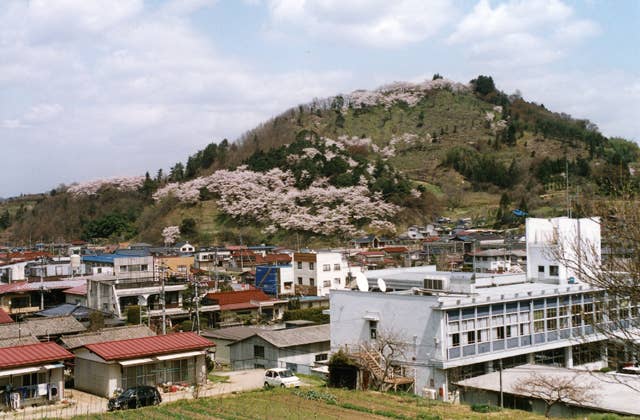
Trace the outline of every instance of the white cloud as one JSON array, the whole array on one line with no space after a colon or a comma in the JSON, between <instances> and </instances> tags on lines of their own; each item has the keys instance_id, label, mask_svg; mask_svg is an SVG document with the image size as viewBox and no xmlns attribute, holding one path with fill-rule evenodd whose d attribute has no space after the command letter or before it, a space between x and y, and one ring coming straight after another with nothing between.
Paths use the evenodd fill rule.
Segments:
<instances>
[{"instance_id":1,"label":"white cloud","mask_svg":"<svg viewBox=\"0 0 640 420\"><path fill-rule=\"evenodd\" d=\"M331 38L345 42L377 47L393 48L425 40L437 34L456 14L455 8L450 0L435 0L427 2L420 0L397 0L393 1L381 0L353 0L349 1L335 0L273 0L268 4L272 21L272 31L286 31L285 26L296 31L301 30L321 39Z\"/></svg>"},{"instance_id":2,"label":"white cloud","mask_svg":"<svg viewBox=\"0 0 640 420\"><path fill-rule=\"evenodd\" d=\"M595 22L576 18L572 9L560 0L513 0L494 6L487 0L480 0L471 11L457 25L447 39L448 43L462 45L466 48L466 52L473 60L495 66L504 66L515 68L526 66L546 64L562 57L570 46L598 33L600 29Z\"/></svg>"},{"instance_id":3,"label":"white cloud","mask_svg":"<svg viewBox=\"0 0 640 420\"><path fill-rule=\"evenodd\" d=\"M510 92L520 89L526 99L542 103L549 109L556 112L563 112L571 115L575 118L586 118L598 125L602 133L607 136L621 136L639 142L640 122L637 117L638 104L640 104L640 74L633 74L617 70L613 70L596 74L592 74L581 71L573 71L561 73L547 73L543 75L530 75L522 76L506 75L500 77L500 83L505 91Z\"/></svg>"},{"instance_id":4,"label":"white cloud","mask_svg":"<svg viewBox=\"0 0 640 420\"><path fill-rule=\"evenodd\" d=\"M2 160L5 176L0 195L15 194L24 191L41 191L63 182L79 181L102 176L131 175L173 164L210 142L224 138L234 139L242 132L300 102L310 101L314 96L327 96L344 89L351 76L348 72L318 71L271 74L220 54L209 39L195 30L185 15L210 6L210 2L193 1L188 4L167 3L155 8L135 1L114 3L114 9L99 13L100 2L63 0L49 11L38 2L28 3L17 0L0 9L0 62L12 64L0 68L0 137L15 158ZM47 176L24 177L24 165L26 161L39 165L39 173Z\"/></svg>"}]
</instances>

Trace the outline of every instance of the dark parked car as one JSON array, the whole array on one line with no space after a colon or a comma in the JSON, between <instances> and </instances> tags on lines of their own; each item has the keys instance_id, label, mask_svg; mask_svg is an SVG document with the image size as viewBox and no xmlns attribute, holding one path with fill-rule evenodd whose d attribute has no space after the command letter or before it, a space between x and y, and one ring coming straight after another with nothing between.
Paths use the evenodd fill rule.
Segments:
<instances>
[{"instance_id":1,"label":"dark parked car","mask_svg":"<svg viewBox=\"0 0 640 420\"><path fill-rule=\"evenodd\" d=\"M149 386L135 386L127 389L118 396L114 398L109 399L108 404L109 411L132 408L137 408L152 405L158 405L162 400L160 394L156 388Z\"/></svg>"}]
</instances>

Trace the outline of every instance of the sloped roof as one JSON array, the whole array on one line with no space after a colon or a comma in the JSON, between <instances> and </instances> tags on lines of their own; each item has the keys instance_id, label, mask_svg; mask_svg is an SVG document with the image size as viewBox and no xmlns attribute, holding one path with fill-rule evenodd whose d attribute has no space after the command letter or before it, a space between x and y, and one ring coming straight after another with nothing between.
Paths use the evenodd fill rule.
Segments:
<instances>
[{"instance_id":1,"label":"sloped roof","mask_svg":"<svg viewBox=\"0 0 640 420\"><path fill-rule=\"evenodd\" d=\"M155 336L156 334L149 328L145 325L135 325L131 326L118 327L110 328L106 328L99 331L74 335L68 336L63 336L61 340L64 346L71 350L91 344L127 339L131 339Z\"/></svg>"},{"instance_id":2,"label":"sloped roof","mask_svg":"<svg viewBox=\"0 0 640 420\"><path fill-rule=\"evenodd\" d=\"M13 320L6 311L4 311L1 307L0 309L0 324L12 323L13 321Z\"/></svg>"},{"instance_id":3,"label":"sloped roof","mask_svg":"<svg viewBox=\"0 0 640 420\"><path fill-rule=\"evenodd\" d=\"M66 316L41 318L36 318L28 319L25 323L31 332L32 335L37 336L58 335L68 333L84 332L86 329L83 324L70 315Z\"/></svg>"},{"instance_id":4,"label":"sloped roof","mask_svg":"<svg viewBox=\"0 0 640 420\"><path fill-rule=\"evenodd\" d=\"M32 335L31 330L25 322L13 322L15 323L0 324L0 340L5 339Z\"/></svg>"},{"instance_id":5,"label":"sloped roof","mask_svg":"<svg viewBox=\"0 0 640 420\"><path fill-rule=\"evenodd\" d=\"M261 329L257 328L248 326L236 326L232 327L217 329L210 329L202 331L202 336L209 338L235 341L240 340L247 338L256 334Z\"/></svg>"},{"instance_id":6,"label":"sloped roof","mask_svg":"<svg viewBox=\"0 0 640 420\"><path fill-rule=\"evenodd\" d=\"M164 335L105 342L85 345L84 347L107 361L116 360L120 360L165 354L193 350L203 350L216 344L191 332Z\"/></svg>"},{"instance_id":7,"label":"sloped roof","mask_svg":"<svg viewBox=\"0 0 640 420\"><path fill-rule=\"evenodd\" d=\"M252 301L270 301L274 299L267 295L262 290L254 289L249 290L235 291L228 292L208 293L207 296L208 299L217 301L224 311L224 306L229 305L244 304L249 303Z\"/></svg>"},{"instance_id":8,"label":"sloped roof","mask_svg":"<svg viewBox=\"0 0 640 420\"><path fill-rule=\"evenodd\" d=\"M268 254L264 257L264 261L268 263L290 263L292 259L290 255L286 254Z\"/></svg>"},{"instance_id":9,"label":"sloped roof","mask_svg":"<svg viewBox=\"0 0 640 420\"><path fill-rule=\"evenodd\" d=\"M72 359L74 356L64 348L53 342L32 344L10 347L0 348L0 369L32 365L42 363Z\"/></svg>"},{"instance_id":10,"label":"sloped roof","mask_svg":"<svg viewBox=\"0 0 640 420\"><path fill-rule=\"evenodd\" d=\"M47 290L61 290L73 288L81 285L86 284L86 280L74 280L66 279L64 280L56 280L40 282L26 282L28 281L15 282L8 284L4 284L0 285L0 294L11 293L34 291L39 291L43 287Z\"/></svg>"},{"instance_id":11,"label":"sloped roof","mask_svg":"<svg viewBox=\"0 0 640 420\"><path fill-rule=\"evenodd\" d=\"M30 344L35 344L41 342L37 338L31 335L26 336L16 337L0 339L0 348L8 347L12 347Z\"/></svg>"},{"instance_id":12,"label":"sloped roof","mask_svg":"<svg viewBox=\"0 0 640 420\"><path fill-rule=\"evenodd\" d=\"M87 319L91 313L96 312L100 312L85 306L75 304L65 303L54 307L46 309L42 311L37 312L36 315L46 317L57 317L71 315L78 319Z\"/></svg>"},{"instance_id":13,"label":"sloped roof","mask_svg":"<svg viewBox=\"0 0 640 420\"><path fill-rule=\"evenodd\" d=\"M282 348L330 341L330 324L323 324L314 326L294 328L281 330L260 330L257 335L276 347Z\"/></svg>"},{"instance_id":14,"label":"sloped roof","mask_svg":"<svg viewBox=\"0 0 640 420\"><path fill-rule=\"evenodd\" d=\"M63 293L68 294L79 295L86 296L87 294L87 287L86 282L85 284L65 290L64 289Z\"/></svg>"}]
</instances>

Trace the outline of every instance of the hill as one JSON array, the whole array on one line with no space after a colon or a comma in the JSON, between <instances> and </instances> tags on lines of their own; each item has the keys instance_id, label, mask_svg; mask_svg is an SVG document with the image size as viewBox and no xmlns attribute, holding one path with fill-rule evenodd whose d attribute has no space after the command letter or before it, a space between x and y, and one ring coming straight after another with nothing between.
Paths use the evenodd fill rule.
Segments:
<instances>
[{"instance_id":1,"label":"hill","mask_svg":"<svg viewBox=\"0 0 640 420\"><path fill-rule=\"evenodd\" d=\"M3 238L15 241L83 238L93 240L102 238L159 241L162 227L181 224L184 238L203 243L232 241L293 243L298 240L337 244L365 231L389 235L414 223L429 223L435 215L471 217L478 226L517 226L520 221L510 211L516 207L542 217L562 214L566 206L565 188L568 171L571 194L581 193L578 201L638 188L634 171L639 155L637 144L621 139L603 137L592 122L549 111L543 106L497 90L491 77L481 76L464 85L437 76L419 84L397 83L371 91L359 91L311 102L291 109L242 135L238 140L210 144L188 158L186 163L177 162L166 175L161 169L153 176L106 180L59 188L30 200L18 198L0 203L0 229L4 229Z\"/></svg>"}]
</instances>

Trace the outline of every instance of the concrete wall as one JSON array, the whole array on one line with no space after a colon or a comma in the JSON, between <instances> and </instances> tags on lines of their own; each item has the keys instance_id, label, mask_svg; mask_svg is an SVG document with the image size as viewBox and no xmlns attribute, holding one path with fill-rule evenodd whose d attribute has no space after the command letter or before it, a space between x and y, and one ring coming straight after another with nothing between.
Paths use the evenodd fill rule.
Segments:
<instances>
[{"instance_id":1,"label":"concrete wall","mask_svg":"<svg viewBox=\"0 0 640 420\"><path fill-rule=\"evenodd\" d=\"M392 331L404 341L407 349L404 362L409 367L415 370L416 392L421 393L423 388L431 388L446 387L446 375L439 367L444 359L445 353L445 344L441 332L442 313L431 310L437 303L437 297L429 296L396 295L379 293L352 291L332 291L330 308L331 330L331 351L335 352L342 348L357 350L360 344L371 342L370 333L370 320L378 320L378 337L386 331Z\"/></svg>"},{"instance_id":2,"label":"concrete wall","mask_svg":"<svg viewBox=\"0 0 640 420\"><path fill-rule=\"evenodd\" d=\"M95 360L97 356L88 354L76 354L74 373L74 382L75 388L93 394L104 397L112 397L115 390L121 384L121 366L117 363L106 363Z\"/></svg>"}]
</instances>

